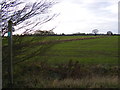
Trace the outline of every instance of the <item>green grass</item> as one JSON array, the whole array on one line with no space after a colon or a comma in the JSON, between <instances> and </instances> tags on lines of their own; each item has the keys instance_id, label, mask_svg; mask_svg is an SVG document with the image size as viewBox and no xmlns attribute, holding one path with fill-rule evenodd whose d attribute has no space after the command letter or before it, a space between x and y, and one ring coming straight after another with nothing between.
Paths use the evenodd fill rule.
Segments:
<instances>
[{"instance_id":1,"label":"green grass","mask_svg":"<svg viewBox=\"0 0 120 90\"><path fill-rule=\"evenodd\" d=\"M26 42L30 41L31 42L35 42L48 41L61 40L70 39L74 39L84 37L96 37L94 36L27 36L23 37L19 37L17 38L21 38L23 43ZM14 39L14 38L13 37L13 39Z\"/></svg>"},{"instance_id":2,"label":"green grass","mask_svg":"<svg viewBox=\"0 0 120 90\"><path fill-rule=\"evenodd\" d=\"M16 50L16 46L13 47L14 55L14 59L21 60L25 58L26 58L28 60L25 61L33 61L48 60L50 64L61 63L67 62L70 60L78 61L82 63L102 63L102 64L106 63L113 64L117 64L118 62L118 36L114 36L102 38L93 39L85 40L81 40L65 42L57 43L55 44L53 43L45 45L31 45L31 43L36 42L45 41L49 41L60 40L69 39L85 37L92 37L90 36L44 36L36 37L30 36L28 37L19 37L17 38L13 37L13 44L16 43L17 43L18 48ZM23 47L20 48L19 45L25 44L23 43L27 43L27 45ZM3 46L6 45L7 41L6 43L7 40L3 40ZM34 56L30 58L27 58L26 57L30 56L30 55ZM94 37L96 36L91 36Z\"/></svg>"},{"instance_id":3,"label":"green grass","mask_svg":"<svg viewBox=\"0 0 120 90\"><path fill-rule=\"evenodd\" d=\"M53 43L42 45L33 45L30 43L34 43L44 41L48 41L61 40L77 38L86 37L92 37L90 36L58 36L32 37L28 36L30 37L13 37L13 56L14 68L13 66L14 74L14 81L15 87L30 87L37 88L44 87L42 88L51 87L55 87L53 88L60 87L69 87L67 86L74 87L87 87L98 88L102 86L107 88L112 87L118 87L117 75L117 71L116 68L118 64L118 36L107 36L103 38L92 39L86 40L81 40L65 42ZM72 73L79 76L78 73L89 76L88 73L89 73L93 74L92 79L88 78L88 79L84 78L76 80L73 80L73 78L66 78L63 80L59 81L60 76L59 75L64 75L63 73L68 72L66 75L69 74L73 75L69 72L70 70L73 71ZM7 56L8 51L7 44L7 38L3 38L3 61L8 61L9 59ZM7 64L3 63L3 86L7 88ZM81 67L80 69L76 66L74 64L75 61L79 61ZM58 74L58 76L54 75L58 69L62 70ZM70 60L74 61L72 62L73 65L69 65ZM22 45L26 43L26 46L22 46ZM53 69L53 70L52 72L48 69ZM58 68L55 72L54 70L57 68ZM98 75L101 77L96 77ZM14 62L18 62L17 64ZM99 75L103 75L103 77L101 76ZM96 36L91 36L94 37ZM73 69L76 68L75 70Z\"/></svg>"},{"instance_id":4,"label":"green grass","mask_svg":"<svg viewBox=\"0 0 120 90\"><path fill-rule=\"evenodd\" d=\"M49 60L50 63L58 63L65 62L70 60L74 60L78 61L82 63L102 63L117 64L118 62L118 37L107 37L103 38L87 40L83 40L75 41L60 43L54 45L47 50L49 51L46 51L44 55L39 57L40 59L45 60Z\"/></svg>"}]
</instances>

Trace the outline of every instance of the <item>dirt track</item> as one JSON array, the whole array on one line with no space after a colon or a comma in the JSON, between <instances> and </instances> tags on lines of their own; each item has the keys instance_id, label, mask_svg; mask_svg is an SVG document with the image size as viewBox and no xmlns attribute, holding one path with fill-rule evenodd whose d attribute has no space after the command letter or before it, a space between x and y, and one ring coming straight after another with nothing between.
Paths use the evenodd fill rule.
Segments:
<instances>
[{"instance_id":1,"label":"dirt track","mask_svg":"<svg viewBox=\"0 0 120 90\"><path fill-rule=\"evenodd\" d=\"M65 42L70 41L83 40L94 39L101 38L105 38L102 36L103 37L100 36L98 37L87 37L74 39L70 39L60 40L48 41L46 41L34 43L31 45L35 44L33 45L40 45L53 43Z\"/></svg>"}]
</instances>

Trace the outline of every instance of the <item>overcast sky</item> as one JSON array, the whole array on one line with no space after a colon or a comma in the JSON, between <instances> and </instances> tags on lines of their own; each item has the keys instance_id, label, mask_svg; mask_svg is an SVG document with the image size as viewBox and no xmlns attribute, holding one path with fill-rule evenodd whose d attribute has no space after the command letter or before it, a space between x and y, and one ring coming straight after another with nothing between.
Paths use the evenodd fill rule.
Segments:
<instances>
[{"instance_id":1,"label":"overcast sky","mask_svg":"<svg viewBox=\"0 0 120 90\"><path fill-rule=\"evenodd\" d=\"M61 1L57 4L53 6L52 11L56 13L60 13L60 15L56 18L42 27L41 29L45 30L57 26L54 30L55 33L66 33L64 34L71 33L78 33L76 32L85 33L92 33L93 28L94 29L98 29L99 31L99 33L106 33L108 31L112 31L114 33L118 33L118 1L120 0L58 0Z\"/></svg>"}]
</instances>

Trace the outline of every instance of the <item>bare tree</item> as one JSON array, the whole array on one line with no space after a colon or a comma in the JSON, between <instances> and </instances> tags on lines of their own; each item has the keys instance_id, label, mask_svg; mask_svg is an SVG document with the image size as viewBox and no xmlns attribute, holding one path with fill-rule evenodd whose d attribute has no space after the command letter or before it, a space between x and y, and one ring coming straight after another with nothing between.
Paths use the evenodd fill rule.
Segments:
<instances>
[{"instance_id":1,"label":"bare tree","mask_svg":"<svg viewBox=\"0 0 120 90\"><path fill-rule=\"evenodd\" d=\"M94 29L93 31L92 29L92 33L96 34L94 35L97 36L95 35L100 31L98 29Z\"/></svg>"},{"instance_id":2,"label":"bare tree","mask_svg":"<svg viewBox=\"0 0 120 90\"><path fill-rule=\"evenodd\" d=\"M49 11L51 10L49 10L53 5L57 3L57 2L54 1L42 0L38 2L30 3L21 2L20 0L4 0L0 2L0 16L1 18L0 23L0 27L2 30L2 36L4 36L8 31L7 29L8 25L8 21L10 20L12 21L14 26L16 26L20 25L18 29L16 30L21 30L23 28L27 27L25 32L23 33L27 33L32 31L33 29L34 28L39 25L43 24L51 20L56 16L58 15L56 14L52 14L54 13L48 14L50 13ZM20 24L25 23L22 25ZM14 32L14 27L13 30Z\"/></svg>"},{"instance_id":3,"label":"bare tree","mask_svg":"<svg viewBox=\"0 0 120 90\"><path fill-rule=\"evenodd\" d=\"M107 35L112 35L114 34L110 31L107 31Z\"/></svg>"}]
</instances>

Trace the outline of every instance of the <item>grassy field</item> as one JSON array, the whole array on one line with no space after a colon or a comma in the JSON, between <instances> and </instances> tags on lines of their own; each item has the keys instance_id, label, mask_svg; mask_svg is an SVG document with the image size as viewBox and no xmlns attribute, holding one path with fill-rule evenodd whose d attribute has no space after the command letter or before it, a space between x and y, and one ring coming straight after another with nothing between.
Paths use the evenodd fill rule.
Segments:
<instances>
[{"instance_id":1,"label":"grassy field","mask_svg":"<svg viewBox=\"0 0 120 90\"><path fill-rule=\"evenodd\" d=\"M47 58L50 62L55 63L65 62L71 60L75 60L80 62L81 63L101 63L105 64L106 63L117 64L118 62L118 41L117 37L106 37L104 38L103 38L87 40L74 41L61 43L56 44L49 48L49 50L45 52L46 53L39 58L44 59L46 60Z\"/></svg>"},{"instance_id":2,"label":"grassy field","mask_svg":"<svg viewBox=\"0 0 120 90\"><path fill-rule=\"evenodd\" d=\"M118 69L118 36L100 36L103 38L89 39L82 40L68 41L54 43L42 44L37 45L33 43L40 42L45 42L59 40L73 39L91 37L98 37L96 36L43 36L37 37L29 36L27 37L13 37L13 49L14 77L14 81L15 87L33 87L37 88L44 87L42 88L51 87L81 87L89 88L92 87L104 87L108 88L113 87L115 88L118 87L117 75ZM7 58L7 49L8 51L7 42L7 38L3 38L3 86L7 88L7 62L9 58ZM68 84L70 85L66 85L68 81L70 81ZM92 82L94 82L94 85L92 85ZM78 85L77 82L78 82L80 83ZM88 79L92 78L92 80ZM75 82L75 83L71 83L71 82ZM84 82L86 81L87 83Z\"/></svg>"},{"instance_id":3,"label":"grassy field","mask_svg":"<svg viewBox=\"0 0 120 90\"><path fill-rule=\"evenodd\" d=\"M33 40L30 38L34 38L35 37L28 37L28 42L30 39L33 41L29 42L28 43L27 41L28 45L27 47L23 47L20 49L22 53L18 55L15 55L16 57L21 59L22 58L26 57L28 54L28 57L31 53L35 56L31 58L26 61L33 61L48 60L50 64L51 63L61 63L66 62L70 60L79 61L81 63L92 63L113 64L117 64L118 62L118 38L117 36L111 37L100 38L96 39L84 40L72 41L68 42L64 42L55 44L51 43L47 45L42 45L30 46L30 43L34 41L38 42L43 41L52 41L57 40L78 38L87 37L91 37L89 36L55 36L50 36L46 37L36 37ZM25 39L22 39L21 44L23 43ZM37 54L37 56L35 52L39 53Z\"/></svg>"}]
</instances>

